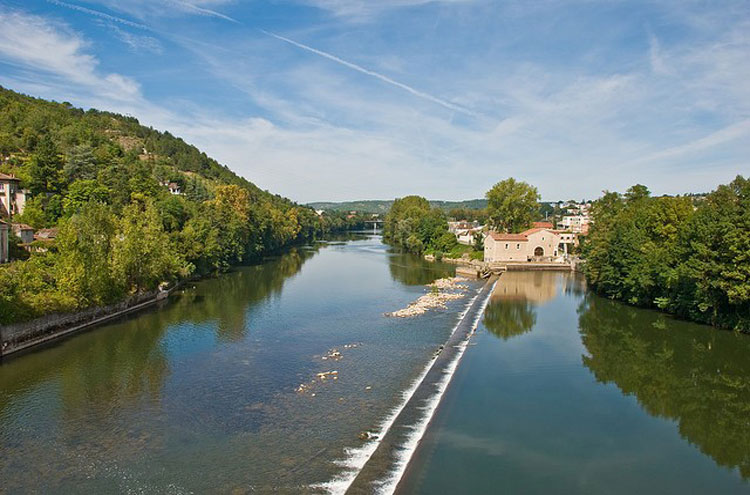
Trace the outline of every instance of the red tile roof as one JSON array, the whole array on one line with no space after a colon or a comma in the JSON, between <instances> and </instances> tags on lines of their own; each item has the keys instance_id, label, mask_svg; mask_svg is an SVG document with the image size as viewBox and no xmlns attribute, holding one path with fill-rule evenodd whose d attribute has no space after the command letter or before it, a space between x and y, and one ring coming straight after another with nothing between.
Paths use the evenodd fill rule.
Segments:
<instances>
[{"instance_id":1,"label":"red tile roof","mask_svg":"<svg viewBox=\"0 0 750 495\"><path fill-rule=\"evenodd\" d=\"M21 182L19 181L21 180L11 175L3 174L5 173L0 173L0 180L8 180Z\"/></svg>"},{"instance_id":2,"label":"red tile roof","mask_svg":"<svg viewBox=\"0 0 750 495\"><path fill-rule=\"evenodd\" d=\"M532 227L535 228L540 228L553 229L554 227L552 223L550 222L533 222Z\"/></svg>"},{"instance_id":3,"label":"red tile roof","mask_svg":"<svg viewBox=\"0 0 750 495\"><path fill-rule=\"evenodd\" d=\"M528 242L528 238L523 234L511 234L495 232L490 232L489 235L496 241L513 241Z\"/></svg>"}]
</instances>

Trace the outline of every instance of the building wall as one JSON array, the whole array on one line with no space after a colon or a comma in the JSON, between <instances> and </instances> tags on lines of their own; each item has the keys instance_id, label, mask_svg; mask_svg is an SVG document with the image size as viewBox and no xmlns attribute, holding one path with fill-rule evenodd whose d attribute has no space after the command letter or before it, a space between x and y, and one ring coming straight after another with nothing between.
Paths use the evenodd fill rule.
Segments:
<instances>
[{"instance_id":1,"label":"building wall","mask_svg":"<svg viewBox=\"0 0 750 495\"><path fill-rule=\"evenodd\" d=\"M8 251L9 247L8 242L8 227L4 224L0 224L0 263L4 263L8 262Z\"/></svg>"},{"instance_id":2,"label":"building wall","mask_svg":"<svg viewBox=\"0 0 750 495\"><path fill-rule=\"evenodd\" d=\"M485 247L484 260L488 262L519 261L528 261L527 250L528 241L502 240L498 241L488 235L485 239Z\"/></svg>"},{"instance_id":3,"label":"building wall","mask_svg":"<svg viewBox=\"0 0 750 495\"><path fill-rule=\"evenodd\" d=\"M560 241L560 236L548 230L542 230L528 235L528 256L533 257L537 247L541 247L543 250L543 257L547 258L552 257L556 257L559 255L558 248Z\"/></svg>"},{"instance_id":4,"label":"building wall","mask_svg":"<svg viewBox=\"0 0 750 495\"><path fill-rule=\"evenodd\" d=\"M488 262L525 262L535 258L535 250L540 246L543 250L542 258L552 258L562 255L558 250L560 242L560 236L549 230L542 230L528 235L526 240L496 240L489 234L485 239L485 245L484 260Z\"/></svg>"}]
</instances>

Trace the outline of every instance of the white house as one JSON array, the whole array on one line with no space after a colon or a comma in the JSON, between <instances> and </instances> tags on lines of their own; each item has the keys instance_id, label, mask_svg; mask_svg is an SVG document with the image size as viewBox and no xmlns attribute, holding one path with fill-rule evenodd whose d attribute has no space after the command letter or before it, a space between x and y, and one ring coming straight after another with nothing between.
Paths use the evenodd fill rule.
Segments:
<instances>
[{"instance_id":1,"label":"white house","mask_svg":"<svg viewBox=\"0 0 750 495\"><path fill-rule=\"evenodd\" d=\"M20 188L20 180L13 176L0 173L0 215L7 218L23 213L26 199L26 192Z\"/></svg>"},{"instance_id":2,"label":"white house","mask_svg":"<svg viewBox=\"0 0 750 495\"><path fill-rule=\"evenodd\" d=\"M562 230L566 230L574 233L587 234L589 226L589 217L584 215L567 215L562 217L561 221L558 224L558 229Z\"/></svg>"},{"instance_id":3,"label":"white house","mask_svg":"<svg viewBox=\"0 0 750 495\"><path fill-rule=\"evenodd\" d=\"M484 260L488 262L506 262L551 261L562 255L560 248L560 234L553 229L535 227L518 234L510 234L495 232L490 232L485 239L484 246Z\"/></svg>"}]
</instances>

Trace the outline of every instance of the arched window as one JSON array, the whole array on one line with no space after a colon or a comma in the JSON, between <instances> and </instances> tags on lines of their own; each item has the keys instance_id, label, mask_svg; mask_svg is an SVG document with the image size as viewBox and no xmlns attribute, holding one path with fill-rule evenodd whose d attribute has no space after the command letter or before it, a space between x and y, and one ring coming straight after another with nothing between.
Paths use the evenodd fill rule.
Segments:
<instances>
[{"instance_id":1,"label":"arched window","mask_svg":"<svg viewBox=\"0 0 750 495\"><path fill-rule=\"evenodd\" d=\"M538 247L536 247L534 251L534 256L539 257L545 256L544 255L544 251L542 247L540 246Z\"/></svg>"}]
</instances>

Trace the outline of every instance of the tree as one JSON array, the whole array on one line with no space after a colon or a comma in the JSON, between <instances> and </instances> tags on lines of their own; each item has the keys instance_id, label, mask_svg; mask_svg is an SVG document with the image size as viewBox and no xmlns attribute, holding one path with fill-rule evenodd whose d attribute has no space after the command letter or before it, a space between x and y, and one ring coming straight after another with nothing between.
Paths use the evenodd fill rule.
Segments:
<instances>
[{"instance_id":1,"label":"tree","mask_svg":"<svg viewBox=\"0 0 750 495\"><path fill-rule=\"evenodd\" d=\"M162 222L152 200L143 196L136 196L132 202L124 209L122 218L119 222L112 248L112 270L115 280L124 287L126 292L131 293L155 289L161 282L170 280L181 274L185 275L187 267L164 230Z\"/></svg>"},{"instance_id":2,"label":"tree","mask_svg":"<svg viewBox=\"0 0 750 495\"><path fill-rule=\"evenodd\" d=\"M72 147L67 154L63 171L65 178L69 183L75 180L87 180L96 178L96 172L97 164L91 146L87 144L83 144Z\"/></svg>"},{"instance_id":3,"label":"tree","mask_svg":"<svg viewBox=\"0 0 750 495\"><path fill-rule=\"evenodd\" d=\"M491 226L498 230L506 232L519 232L529 227L539 211L539 202L540 196L536 188L524 182L517 181L513 178L509 178L494 185L486 194L488 202L488 213Z\"/></svg>"},{"instance_id":4,"label":"tree","mask_svg":"<svg viewBox=\"0 0 750 495\"><path fill-rule=\"evenodd\" d=\"M45 194L55 192L59 190L61 185L62 162L54 143L48 133L43 135L37 146L30 163L30 182L29 184L32 194Z\"/></svg>"},{"instance_id":5,"label":"tree","mask_svg":"<svg viewBox=\"0 0 750 495\"><path fill-rule=\"evenodd\" d=\"M102 185L96 180L76 180L68 188L67 194L63 200L63 205L64 213L69 216L77 212L86 204L92 201L102 203L106 203L110 195L110 190L106 186Z\"/></svg>"},{"instance_id":6,"label":"tree","mask_svg":"<svg viewBox=\"0 0 750 495\"><path fill-rule=\"evenodd\" d=\"M57 285L60 290L74 298L78 307L82 308L92 305L100 305L113 301L119 294L118 285L113 278L110 266L112 247L116 225L115 219L109 207L102 203L93 201L83 204L72 217L62 222L56 243L59 254L59 259L56 268Z\"/></svg>"}]
</instances>

